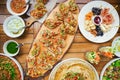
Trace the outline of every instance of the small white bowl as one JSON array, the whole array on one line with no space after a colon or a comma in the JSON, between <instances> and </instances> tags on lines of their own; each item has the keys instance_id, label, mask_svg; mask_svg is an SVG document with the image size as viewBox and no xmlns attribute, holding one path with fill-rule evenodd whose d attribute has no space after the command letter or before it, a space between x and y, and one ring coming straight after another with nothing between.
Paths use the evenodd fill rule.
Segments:
<instances>
[{"instance_id":1,"label":"small white bowl","mask_svg":"<svg viewBox=\"0 0 120 80\"><path fill-rule=\"evenodd\" d=\"M21 22L22 26L19 27L24 27L25 26L25 23L24 20L21 17L18 17L18 16L11 16L6 19L3 24L3 31L6 33L7 36L11 37L11 38L16 38L20 36L24 33L25 30L25 28L20 31L19 33L15 34L9 29L8 24L12 24L13 25L13 22L11 22L13 20L16 19L19 20ZM14 28L12 27L12 29ZM10 22L11 22L11 23ZM17 27L18 28L18 27ZM16 29L15 30L16 30Z\"/></svg>"},{"instance_id":2,"label":"small white bowl","mask_svg":"<svg viewBox=\"0 0 120 80\"><path fill-rule=\"evenodd\" d=\"M20 13L16 13L12 10L10 5L12 0L7 0L7 9L9 12L10 13L13 15L18 15L19 16L24 14L28 9L29 5L26 5L26 7L24 11ZM28 1L29 0L25 0L27 4Z\"/></svg>"},{"instance_id":3,"label":"small white bowl","mask_svg":"<svg viewBox=\"0 0 120 80\"><path fill-rule=\"evenodd\" d=\"M98 15L96 15L92 17L92 21L94 24L99 26L102 22L102 17ZM100 19L100 20L99 24L95 23L94 19L97 17L101 18Z\"/></svg>"},{"instance_id":4,"label":"small white bowl","mask_svg":"<svg viewBox=\"0 0 120 80\"><path fill-rule=\"evenodd\" d=\"M3 50L6 55L11 56L15 56L19 53L20 49L20 47L18 47L18 49L16 53L12 54L7 51L7 45L11 42L15 42L18 46L19 44L14 40L9 40L5 42L3 46Z\"/></svg>"},{"instance_id":5,"label":"small white bowl","mask_svg":"<svg viewBox=\"0 0 120 80\"><path fill-rule=\"evenodd\" d=\"M120 51L119 50L115 48L117 44L120 48L120 36L119 36L115 38L112 43L112 47L115 49L115 55L118 57L120 57Z\"/></svg>"}]
</instances>

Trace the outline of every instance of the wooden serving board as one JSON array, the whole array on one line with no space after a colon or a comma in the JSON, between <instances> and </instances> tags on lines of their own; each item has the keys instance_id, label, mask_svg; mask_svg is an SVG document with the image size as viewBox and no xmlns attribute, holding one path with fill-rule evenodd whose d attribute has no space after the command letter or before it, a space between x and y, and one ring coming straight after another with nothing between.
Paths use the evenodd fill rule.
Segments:
<instances>
[{"instance_id":1,"label":"wooden serving board","mask_svg":"<svg viewBox=\"0 0 120 80\"><path fill-rule=\"evenodd\" d=\"M50 63L52 66L50 69L38 69L38 65L39 67L40 68L42 63L42 62L39 63L41 64L37 64L38 61L39 61L41 60L38 60L41 56L42 55L43 55L45 54L41 52L45 50L46 50L46 46L45 48L44 46L40 41L43 37L42 35L43 31L47 31L47 30L51 32L55 32L55 33L59 32L60 26L55 27L57 28L52 29L48 28L45 26L45 22L44 22L41 27L41 28L38 33L36 37L33 42L33 43L29 52L29 55L27 57L27 64L28 72L27 74L32 77L36 77L43 76L48 70L52 69L55 64L61 59L69 48L75 36L76 31L77 31L78 25L78 22L77 25L77 26L73 27L75 28L75 33L73 34L67 34L67 38L65 40L65 46L66 47L62 48L62 53L58 56L54 56L53 58L57 58L56 57L58 58L53 62L51 63L50 61ZM57 5L49 15L46 20L49 19L53 19L53 21L55 17L54 17L56 12L59 12L59 6L61 5L58 5L58 7ZM40 50L38 51L37 55L33 56L32 52L35 47L35 45L40 46ZM77 14L72 14L77 22L77 19L78 21L78 15L79 11ZM68 4L70 0L67 1L63 3L66 5L68 5ZM54 55L56 54L52 53L50 54ZM48 62L45 66L49 64ZM31 63L32 62L34 63Z\"/></svg>"}]
</instances>

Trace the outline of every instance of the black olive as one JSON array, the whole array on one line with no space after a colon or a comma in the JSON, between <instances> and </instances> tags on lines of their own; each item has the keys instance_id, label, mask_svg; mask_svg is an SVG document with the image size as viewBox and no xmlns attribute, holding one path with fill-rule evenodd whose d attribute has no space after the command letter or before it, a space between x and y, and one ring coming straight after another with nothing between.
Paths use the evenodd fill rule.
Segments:
<instances>
[{"instance_id":1,"label":"black olive","mask_svg":"<svg viewBox=\"0 0 120 80\"><path fill-rule=\"evenodd\" d=\"M97 36L103 36L103 32L99 26L96 26Z\"/></svg>"},{"instance_id":2,"label":"black olive","mask_svg":"<svg viewBox=\"0 0 120 80\"><path fill-rule=\"evenodd\" d=\"M95 7L93 7L92 10L93 14L96 15L100 15L101 13L101 11L102 9Z\"/></svg>"}]
</instances>

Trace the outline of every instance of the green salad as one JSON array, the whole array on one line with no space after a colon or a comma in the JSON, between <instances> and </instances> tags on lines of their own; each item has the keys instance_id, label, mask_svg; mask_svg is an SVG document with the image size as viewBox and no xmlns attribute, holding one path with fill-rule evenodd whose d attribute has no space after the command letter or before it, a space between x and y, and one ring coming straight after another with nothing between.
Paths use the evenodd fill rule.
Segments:
<instances>
[{"instance_id":1,"label":"green salad","mask_svg":"<svg viewBox=\"0 0 120 80\"><path fill-rule=\"evenodd\" d=\"M103 76L102 80L120 80L120 59L118 60L117 60L110 65L108 67L105 71Z\"/></svg>"}]
</instances>

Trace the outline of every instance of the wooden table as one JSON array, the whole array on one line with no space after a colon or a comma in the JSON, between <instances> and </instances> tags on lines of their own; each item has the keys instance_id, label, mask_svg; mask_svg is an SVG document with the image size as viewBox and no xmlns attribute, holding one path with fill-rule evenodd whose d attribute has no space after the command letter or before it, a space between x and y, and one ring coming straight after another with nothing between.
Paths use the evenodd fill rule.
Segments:
<instances>
[{"instance_id":1,"label":"wooden table","mask_svg":"<svg viewBox=\"0 0 120 80\"><path fill-rule=\"evenodd\" d=\"M23 68L24 70L25 68L26 56L27 56L31 45L34 39L36 34L38 32L38 28L39 29L41 24L40 23L36 23L32 25L30 29L27 29L23 35L21 37L13 39L14 38L9 38L8 35L7 37L3 31L3 23L5 19L9 16L11 16L11 14L7 11L6 6L6 0L0 0L0 53L3 53L3 45L5 41L10 40L12 39L17 41L19 43L25 43L23 47L22 45L19 55L18 54L15 58L19 61ZM74 39L73 42L68 50L65 54L63 58L61 59L63 60L68 58L72 58L74 57L84 59L85 52L90 51L92 50L97 51L99 47L104 46L110 46L112 41L114 38L111 40L107 42L99 44L93 43L84 38L80 31L78 30L80 29L78 29ZM99 75L103 67L109 60L103 60L97 65L93 65L96 69L98 73ZM120 1L118 0L105 0L110 3L114 6L119 5L117 8L117 10L120 16ZM90 0L76 0L78 5L79 5L80 10L86 3L90 2ZM48 80L48 77L50 73L50 70L47 74L47 75L44 76L43 80ZM21 16L22 18L26 19L28 17L25 13L25 15ZM120 35L120 29L117 34L114 36L116 37ZM66 0L58 0L57 3L57 4L64 1ZM40 79L30 79L33 80L42 80ZM26 78L25 76L25 80L28 80L27 76Z\"/></svg>"}]
</instances>

